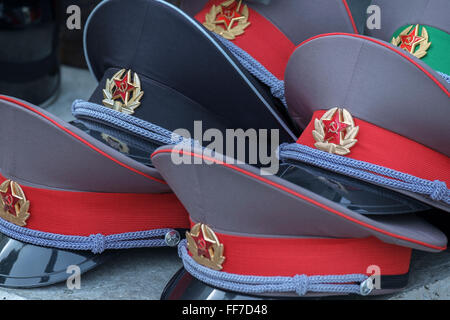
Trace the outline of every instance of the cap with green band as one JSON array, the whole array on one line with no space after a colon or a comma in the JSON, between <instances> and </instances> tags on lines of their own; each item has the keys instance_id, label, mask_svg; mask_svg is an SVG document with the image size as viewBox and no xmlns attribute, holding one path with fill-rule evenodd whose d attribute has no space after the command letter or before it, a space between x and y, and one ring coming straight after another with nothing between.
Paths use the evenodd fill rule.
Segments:
<instances>
[{"instance_id":1,"label":"cap with green band","mask_svg":"<svg viewBox=\"0 0 450 320\"><path fill-rule=\"evenodd\" d=\"M416 24L418 25L409 25L403 26L396 30L392 37L391 43L407 51L423 61L436 71L449 75L450 75L450 60L449 56L450 48L450 34L437 28Z\"/></svg>"}]
</instances>

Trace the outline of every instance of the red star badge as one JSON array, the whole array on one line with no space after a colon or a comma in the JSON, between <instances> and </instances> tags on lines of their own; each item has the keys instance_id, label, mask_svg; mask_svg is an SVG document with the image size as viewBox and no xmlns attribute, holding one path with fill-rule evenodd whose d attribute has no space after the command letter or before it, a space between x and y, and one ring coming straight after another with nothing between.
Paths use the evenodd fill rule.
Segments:
<instances>
[{"instance_id":1,"label":"red star badge","mask_svg":"<svg viewBox=\"0 0 450 320\"><path fill-rule=\"evenodd\" d=\"M240 11L242 0L237 3L236 1L232 1L229 5L227 2L221 4L222 8L222 12L218 14L217 19L216 17L215 23L219 24L223 24L225 25L225 29L229 30L233 27L234 23L240 20L245 18L240 12Z\"/></svg>"},{"instance_id":2,"label":"red star badge","mask_svg":"<svg viewBox=\"0 0 450 320\"><path fill-rule=\"evenodd\" d=\"M25 195L21 187L15 182L10 180L6 180L0 184L0 217L5 220L19 226L26 226L26 221L30 215L28 211L30 206L30 202L26 200Z\"/></svg>"},{"instance_id":3,"label":"red star badge","mask_svg":"<svg viewBox=\"0 0 450 320\"><path fill-rule=\"evenodd\" d=\"M418 44L425 40L425 38L418 35L419 31L419 25L416 25L412 31L409 34L400 36L401 41L400 48L405 50L413 54L417 45Z\"/></svg>"},{"instance_id":4,"label":"red star badge","mask_svg":"<svg viewBox=\"0 0 450 320\"><path fill-rule=\"evenodd\" d=\"M213 243L211 243L207 238L206 240L202 229L200 229L198 236L193 236L193 238L196 244L197 248L197 253L199 256L203 256L211 260L211 256L209 250Z\"/></svg>"},{"instance_id":5,"label":"red star badge","mask_svg":"<svg viewBox=\"0 0 450 320\"><path fill-rule=\"evenodd\" d=\"M325 112L320 119L314 119L314 130L312 130L312 135L315 141L314 146L319 150L342 156L349 154L351 149L358 141L356 137L359 131L359 126L356 126L352 116L349 111L343 108L335 107Z\"/></svg>"},{"instance_id":6,"label":"red star badge","mask_svg":"<svg viewBox=\"0 0 450 320\"><path fill-rule=\"evenodd\" d=\"M15 207L16 205L21 199L15 196L12 192L11 187L5 192L0 192L1 201L3 206L3 209L7 212L14 215L16 214Z\"/></svg>"},{"instance_id":7,"label":"red star badge","mask_svg":"<svg viewBox=\"0 0 450 320\"><path fill-rule=\"evenodd\" d=\"M343 137L343 132L348 126L348 124L341 122L339 109L338 111L337 109L332 119L328 120L322 120L325 127L325 135L324 140L329 141L334 140L334 143L339 144L340 144Z\"/></svg>"},{"instance_id":8,"label":"red star badge","mask_svg":"<svg viewBox=\"0 0 450 320\"><path fill-rule=\"evenodd\" d=\"M118 78L114 78L113 80L115 84L115 89L113 93L113 99L119 98L120 97L125 105L128 101L129 97L129 92L135 89L136 88L133 84L129 82L129 78L131 78L131 73L129 70L122 79Z\"/></svg>"},{"instance_id":9,"label":"red star badge","mask_svg":"<svg viewBox=\"0 0 450 320\"><path fill-rule=\"evenodd\" d=\"M190 232L186 232L187 247L193 259L198 263L214 270L222 270L222 265L225 259L223 255L224 245L220 243L216 235L212 229L206 225L201 223L197 223L192 227Z\"/></svg>"}]
</instances>

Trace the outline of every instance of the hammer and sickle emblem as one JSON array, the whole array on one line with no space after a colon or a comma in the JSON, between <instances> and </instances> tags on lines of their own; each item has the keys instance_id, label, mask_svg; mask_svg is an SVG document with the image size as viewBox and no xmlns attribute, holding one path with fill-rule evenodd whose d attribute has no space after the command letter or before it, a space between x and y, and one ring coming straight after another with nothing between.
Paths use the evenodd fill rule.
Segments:
<instances>
[{"instance_id":1,"label":"hammer and sickle emblem","mask_svg":"<svg viewBox=\"0 0 450 320\"><path fill-rule=\"evenodd\" d=\"M337 133L339 128L338 127L336 123L334 122L332 122L329 128L328 132L335 133Z\"/></svg>"}]
</instances>

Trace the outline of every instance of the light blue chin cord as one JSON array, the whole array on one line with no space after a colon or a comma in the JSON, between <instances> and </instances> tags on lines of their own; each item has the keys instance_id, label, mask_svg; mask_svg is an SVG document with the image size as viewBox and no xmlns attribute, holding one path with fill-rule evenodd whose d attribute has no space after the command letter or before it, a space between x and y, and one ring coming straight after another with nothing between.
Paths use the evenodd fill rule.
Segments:
<instances>
[{"instance_id":1,"label":"light blue chin cord","mask_svg":"<svg viewBox=\"0 0 450 320\"><path fill-rule=\"evenodd\" d=\"M191 139L187 139L168 130L149 122L130 115L125 114L98 104L81 100L75 100L72 105L72 113L75 118L80 119L86 119L107 125L137 136L143 139L163 145L182 144L187 144L193 146L199 146L199 143Z\"/></svg>"},{"instance_id":2,"label":"light blue chin cord","mask_svg":"<svg viewBox=\"0 0 450 320\"><path fill-rule=\"evenodd\" d=\"M326 169L355 178L386 187L402 190L430 197L433 201L440 201L448 205L450 204L450 190L447 188L446 183L438 180L432 181L420 178L381 166L329 153L300 144L293 143L291 144L281 144L279 150L279 157L282 161L287 160L298 161Z\"/></svg>"},{"instance_id":3,"label":"light blue chin cord","mask_svg":"<svg viewBox=\"0 0 450 320\"><path fill-rule=\"evenodd\" d=\"M187 249L186 240L182 240L178 246L178 253L187 272L199 280L210 285L226 290L247 294L265 294L288 293L295 293L301 297L308 293L350 294L356 294L367 295L371 293L373 289L373 282L372 278L362 274L332 275L316 276L296 275L292 277L284 276L254 276L233 274L220 271L216 271L198 264L189 254Z\"/></svg>"},{"instance_id":4,"label":"light blue chin cord","mask_svg":"<svg viewBox=\"0 0 450 320\"><path fill-rule=\"evenodd\" d=\"M124 249L133 248L152 247L173 246L179 243L180 237L178 231L171 229L159 229L124 233L108 235L94 234L87 236L76 236L56 234L52 233L39 231L18 226L5 220L0 217L0 232L13 239L34 245L69 250L87 250L97 254L101 253L105 250L110 249Z\"/></svg>"},{"instance_id":5,"label":"light blue chin cord","mask_svg":"<svg viewBox=\"0 0 450 320\"><path fill-rule=\"evenodd\" d=\"M285 86L284 81L280 80L264 67L264 66L245 51L230 41L215 33L212 33L220 43L228 49L245 69L256 78L264 84L269 87L271 92L274 97L278 98L282 102L285 107L287 107L285 96Z\"/></svg>"},{"instance_id":6,"label":"light blue chin cord","mask_svg":"<svg viewBox=\"0 0 450 320\"><path fill-rule=\"evenodd\" d=\"M437 71L437 72L446 82L450 84L450 76L442 72Z\"/></svg>"},{"instance_id":7,"label":"light blue chin cord","mask_svg":"<svg viewBox=\"0 0 450 320\"><path fill-rule=\"evenodd\" d=\"M39 231L18 226L0 218L0 232L14 239L27 243L40 246L71 250L89 250L95 253L100 253L108 249L119 249L149 247L176 246L180 240L180 236L177 230L167 228L124 233L107 235L98 234L94 234L87 236L64 235ZM192 145L193 141L174 134L170 131L145 121L96 104L79 100L75 100L72 106L73 115L77 118L86 118L101 124L103 123L139 136L145 139L162 144L167 144L186 143Z\"/></svg>"}]
</instances>

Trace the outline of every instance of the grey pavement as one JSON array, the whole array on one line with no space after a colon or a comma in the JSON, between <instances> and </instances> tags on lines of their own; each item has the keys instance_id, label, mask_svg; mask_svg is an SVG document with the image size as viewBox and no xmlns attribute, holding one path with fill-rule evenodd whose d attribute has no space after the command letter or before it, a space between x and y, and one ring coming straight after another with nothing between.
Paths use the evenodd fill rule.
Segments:
<instances>
[{"instance_id":1,"label":"grey pavement","mask_svg":"<svg viewBox=\"0 0 450 320\"><path fill-rule=\"evenodd\" d=\"M97 86L97 82L93 76L87 70L65 66L61 67L61 84L57 94L52 100L49 105L45 107L46 110L66 121L69 121L74 119L71 114L71 104L76 99L82 99L87 100Z\"/></svg>"},{"instance_id":2,"label":"grey pavement","mask_svg":"<svg viewBox=\"0 0 450 320\"><path fill-rule=\"evenodd\" d=\"M62 283L46 287L29 289L18 289L0 288L0 299L48 299L52 300L57 299L110 299L119 300L126 299L159 299L162 292L168 281L181 266L175 248L149 248L147 249L135 249L119 252L105 263L90 271L81 275L81 288L71 290L67 288L66 283Z\"/></svg>"},{"instance_id":3,"label":"grey pavement","mask_svg":"<svg viewBox=\"0 0 450 320\"><path fill-rule=\"evenodd\" d=\"M118 252L115 256L104 264L82 275L80 289L69 290L64 283L42 288L26 289L14 289L0 288L0 299L158 299L166 284L172 276L181 266L175 248L151 248L149 249L136 249ZM400 293L388 296L376 297L374 299L450 299L450 250L436 254L420 252L414 252L411 265L410 280L407 288ZM67 67L62 67L62 82L59 94L47 110L66 120L72 119L70 112L71 101L78 98L87 99L96 86L96 82L88 71Z\"/></svg>"}]
</instances>

